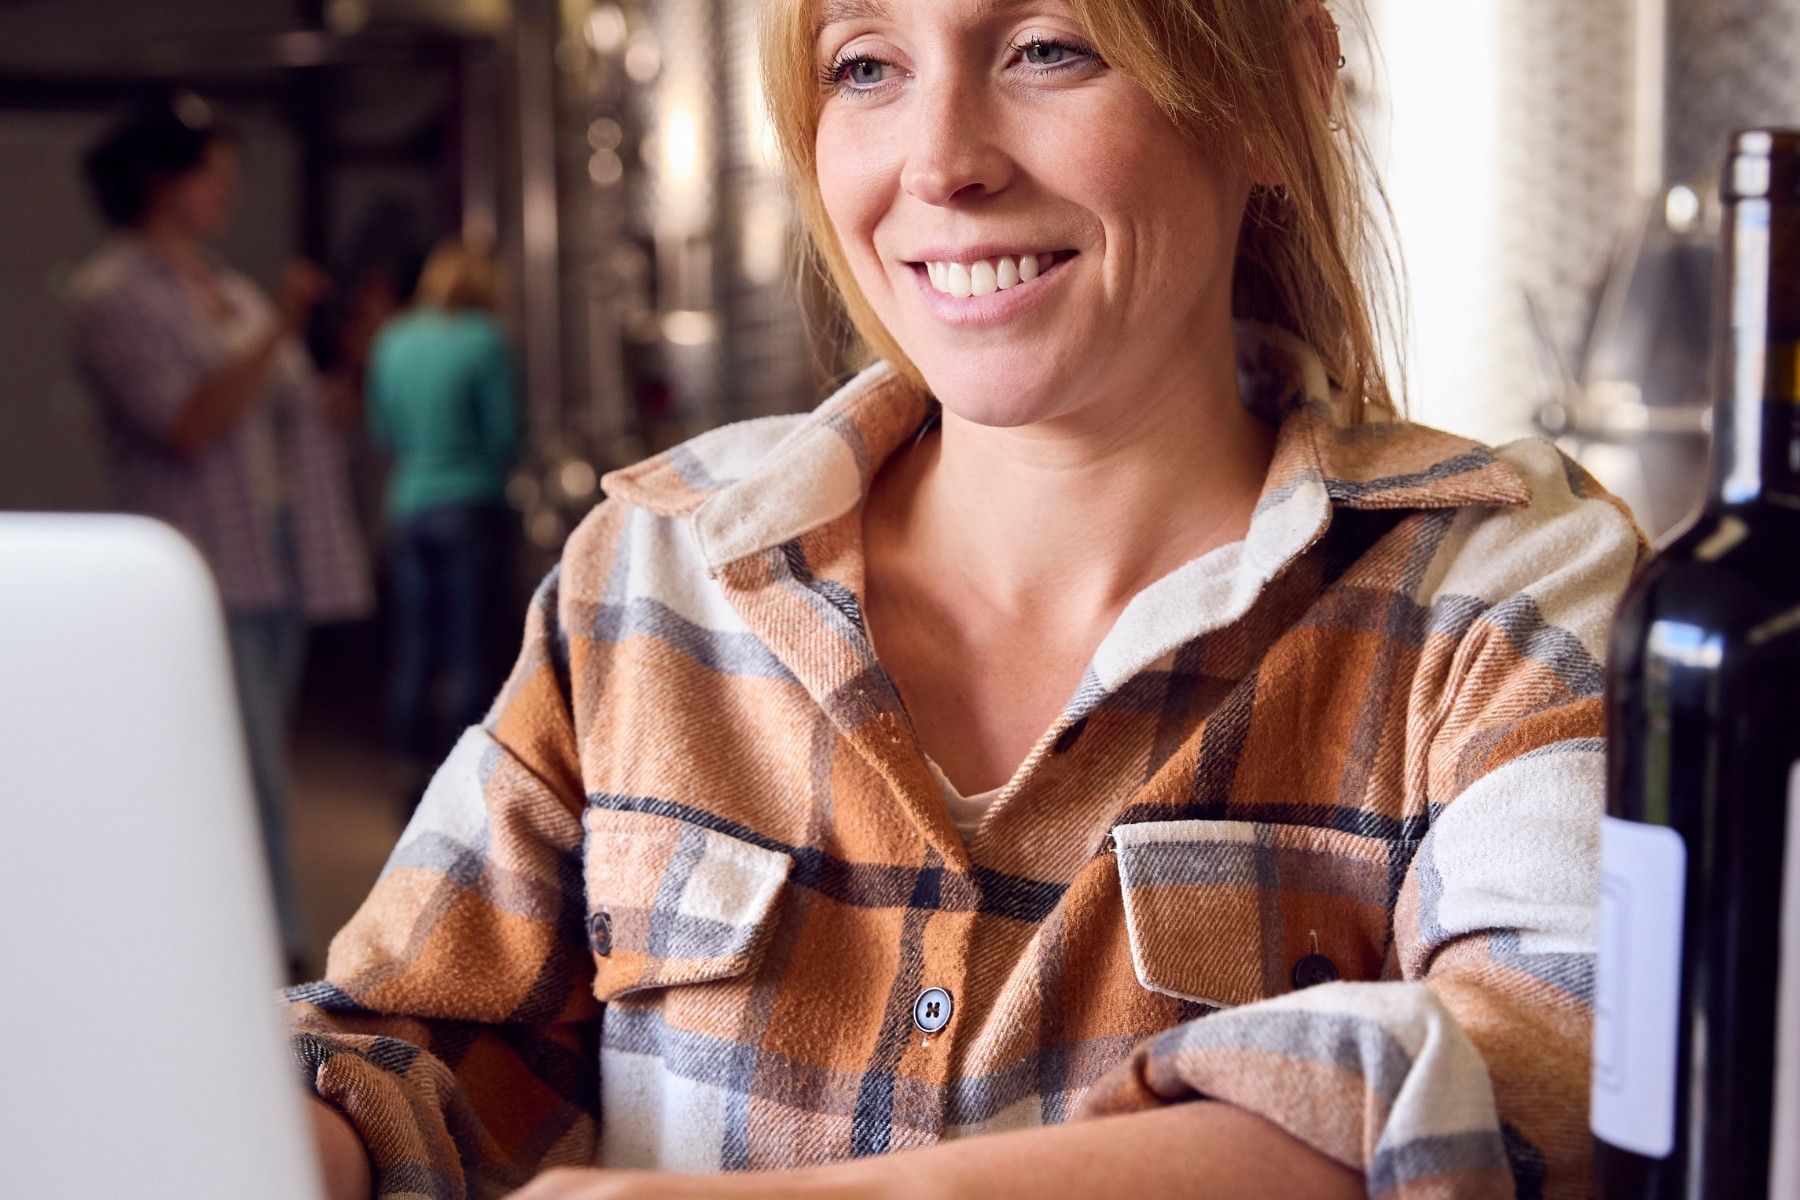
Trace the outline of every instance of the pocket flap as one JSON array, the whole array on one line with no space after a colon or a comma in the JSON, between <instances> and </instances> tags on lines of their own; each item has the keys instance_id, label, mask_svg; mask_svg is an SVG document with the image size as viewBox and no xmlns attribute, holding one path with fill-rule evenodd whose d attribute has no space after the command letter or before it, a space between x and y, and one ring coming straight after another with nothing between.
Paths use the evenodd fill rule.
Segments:
<instances>
[{"instance_id":1,"label":"pocket flap","mask_svg":"<svg viewBox=\"0 0 1800 1200\"><path fill-rule=\"evenodd\" d=\"M588 934L597 969L595 993L602 1001L643 989L700 983L737 976L747 970L762 940L777 897L792 866L791 856L690 822L646 813L591 809L586 813L587 844L584 856Z\"/></svg>"},{"instance_id":2,"label":"pocket flap","mask_svg":"<svg viewBox=\"0 0 1800 1200\"><path fill-rule=\"evenodd\" d=\"M1236 821L1185 820L1120 825L1113 830L1127 929L1139 982L1148 989L1217 1007L1238 1005L1295 990L1297 969L1312 956L1301 976L1315 978L1321 960L1338 979L1382 979L1391 942L1393 903L1415 843L1312 827Z\"/></svg>"}]
</instances>

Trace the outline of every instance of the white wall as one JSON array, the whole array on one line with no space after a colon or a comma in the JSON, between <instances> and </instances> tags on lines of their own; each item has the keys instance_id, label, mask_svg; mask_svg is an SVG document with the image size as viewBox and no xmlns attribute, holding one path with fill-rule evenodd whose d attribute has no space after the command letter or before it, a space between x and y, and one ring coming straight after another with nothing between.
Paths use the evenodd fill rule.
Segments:
<instances>
[{"instance_id":1,"label":"white wall","mask_svg":"<svg viewBox=\"0 0 1800 1200\"><path fill-rule=\"evenodd\" d=\"M1532 330L1524 296L1536 300L1555 349L1571 367L1578 359L1598 285L1631 206L1637 161L1634 122L1634 16L1642 0L1378 0L1371 19L1383 55L1371 117L1410 282L1409 403L1414 418L1493 443L1536 432L1531 419L1558 383L1543 342Z\"/></svg>"},{"instance_id":2,"label":"white wall","mask_svg":"<svg viewBox=\"0 0 1800 1200\"><path fill-rule=\"evenodd\" d=\"M1501 305L1497 240L1498 140L1496 33L1500 0L1383 0L1371 17L1382 60L1373 115L1383 181L1393 208L1410 294L1410 331L1405 362L1407 411L1415 419L1487 441L1516 436L1518 421L1496 387L1495 323Z\"/></svg>"}]
</instances>

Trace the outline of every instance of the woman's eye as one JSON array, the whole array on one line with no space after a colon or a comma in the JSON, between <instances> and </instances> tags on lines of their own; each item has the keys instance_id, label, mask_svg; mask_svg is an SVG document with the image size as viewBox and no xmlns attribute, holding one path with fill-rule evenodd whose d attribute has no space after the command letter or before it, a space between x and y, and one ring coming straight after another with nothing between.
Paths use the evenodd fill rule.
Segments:
<instances>
[{"instance_id":1,"label":"woman's eye","mask_svg":"<svg viewBox=\"0 0 1800 1200\"><path fill-rule=\"evenodd\" d=\"M901 70L894 63L866 54L856 54L839 58L821 73L822 84L843 93L871 92L894 77ZM1035 39L1011 48L1019 57L1017 61L1035 71L1049 73L1101 62L1096 53L1083 47L1050 39Z\"/></svg>"},{"instance_id":2,"label":"woman's eye","mask_svg":"<svg viewBox=\"0 0 1800 1200\"><path fill-rule=\"evenodd\" d=\"M1103 65L1097 53L1083 46L1049 38L1034 37L1030 40L1013 47L1023 65L1046 73L1091 65Z\"/></svg>"},{"instance_id":3,"label":"woman's eye","mask_svg":"<svg viewBox=\"0 0 1800 1200\"><path fill-rule=\"evenodd\" d=\"M892 65L870 57L862 56L839 61L833 71L834 83L854 89L867 89L885 81Z\"/></svg>"}]
</instances>

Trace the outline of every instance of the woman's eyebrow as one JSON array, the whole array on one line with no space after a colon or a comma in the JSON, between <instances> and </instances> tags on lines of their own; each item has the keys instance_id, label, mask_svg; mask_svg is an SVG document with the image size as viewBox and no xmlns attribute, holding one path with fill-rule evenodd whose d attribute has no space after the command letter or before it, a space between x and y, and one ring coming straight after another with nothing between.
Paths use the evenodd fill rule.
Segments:
<instances>
[{"instance_id":1,"label":"woman's eyebrow","mask_svg":"<svg viewBox=\"0 0 1800 1200\"><path fill-rule=\"evenodd\" d=\"M878 19L888 15L887 5L881 0L826 0L820 7L815 29L815 38L828 27L839 22Z\"/></svg>"},{"instance_id":2,"label":"woman's eyebrow","mask_svg":"<svg viewBox=\"0 0 1800 1200\"><path fill-rule=\"evenodd\" d=\"M818 19L815 28L815 38L831 25L843 21L875 20L889 16L890 10L885 0L824 0L820 7ZM985 21L994 19L1033 2L1033 0L977 0L973 5L977 20ZM1058 9L1062 5L1051 5Z\"/></svg>"}]
</instances>

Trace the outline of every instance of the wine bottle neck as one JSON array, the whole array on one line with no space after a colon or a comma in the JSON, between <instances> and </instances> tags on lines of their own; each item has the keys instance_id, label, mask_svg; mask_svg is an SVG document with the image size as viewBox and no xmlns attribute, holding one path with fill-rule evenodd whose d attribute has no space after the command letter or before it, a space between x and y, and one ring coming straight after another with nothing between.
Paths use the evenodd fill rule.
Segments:
<instances>
[{"instance_id":1,"label":"wine bottle neck","mask_svg":"<svg viewBox=\"0 0 1800 1200\"><path fill-rule=\"evenodd\" d=\"M1767 500L1800 504L1800 273L1795 255L1800 249L1800 211L1787 205L1773 206L1767 199L1739 199L1728 208L1718 370L1714 419L1714 501L1732 505Z\"/></svg>"}]
</instances>

